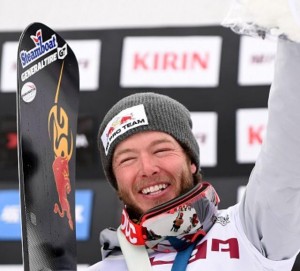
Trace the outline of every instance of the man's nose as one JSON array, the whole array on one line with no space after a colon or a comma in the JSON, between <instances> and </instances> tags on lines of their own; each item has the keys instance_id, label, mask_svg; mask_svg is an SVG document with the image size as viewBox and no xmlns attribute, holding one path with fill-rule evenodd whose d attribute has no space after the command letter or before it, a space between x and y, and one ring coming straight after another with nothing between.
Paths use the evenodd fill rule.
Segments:
<instances>
[{"instance_id":1,"label":"man's nose","mask_svg":"<svg viewBox=\"0 0 300 271\"><path fill-rule=\"evenodd\" d=\"M154 175L158 173L159 171L159 167L155 158L150 154L146 153L147 154L142 154L140 157L140 173L141 177L149 177Z\"/></svg>"}]
</instances>

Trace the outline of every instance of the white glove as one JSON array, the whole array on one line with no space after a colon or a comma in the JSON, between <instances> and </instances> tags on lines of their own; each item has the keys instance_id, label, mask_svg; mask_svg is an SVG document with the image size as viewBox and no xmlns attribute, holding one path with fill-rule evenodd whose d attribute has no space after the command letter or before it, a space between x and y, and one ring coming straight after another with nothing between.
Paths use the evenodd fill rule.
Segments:
<instances>
[{"instance_id":1,"label":"white glove","mask_svg":"<svg viewBox=\"0 0 300 271\"><path fill-rule=\"evenodd\" d=\"M288 39L292 41L300 42L300 0L233 0L231 8L226 18L222 23L222 26L229 27L234 31L238 33L254 36L260 36L264 38L278 38Z\"/></svg>"}]
</instances>

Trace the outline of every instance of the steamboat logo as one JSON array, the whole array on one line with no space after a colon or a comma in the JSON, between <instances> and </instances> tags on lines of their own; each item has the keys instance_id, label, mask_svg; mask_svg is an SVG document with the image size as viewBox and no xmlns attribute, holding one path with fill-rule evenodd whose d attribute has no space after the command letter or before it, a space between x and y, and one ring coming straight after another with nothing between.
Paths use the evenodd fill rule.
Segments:
<instances>
[{"instance_id":1,"label":"steamboat logo","mask_svg":"<svg viewBox=\"0 0 300 271\"><path fill-rule=\"evenodd\" d=\"M58 46L57 42L57 38L55 34L53 34L49 40L43 41L42 29L38 29L40 30L37 30L35 35L30 36L35 46L30 50L29 51L23 50L21 51L19 56L21 61L22 67L24 68L49 52L50 52L57 48Z\"/></svg>"}]
</instances>

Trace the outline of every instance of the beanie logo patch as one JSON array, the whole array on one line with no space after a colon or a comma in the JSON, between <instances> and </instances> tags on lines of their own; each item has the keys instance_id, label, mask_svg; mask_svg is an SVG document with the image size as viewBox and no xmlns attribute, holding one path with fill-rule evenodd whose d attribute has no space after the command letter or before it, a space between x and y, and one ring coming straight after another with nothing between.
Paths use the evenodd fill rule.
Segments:
<instances>
[{"instance_id":1,"label":"beanie logo patch","mask_svg":"<svg viewBox=\"0 0 300 271\"><path fill-rule=\"evenodd\" d=\"M122 111L118 114L109 122L101 136L102 143L106 154L107 155L110 147L114 140L118 138L119 136L132 129L144 125L148 125L148 120L145 111L144 104L139 104L141 105L134 106L126 109Z\"/></svg>"}]
</instances>

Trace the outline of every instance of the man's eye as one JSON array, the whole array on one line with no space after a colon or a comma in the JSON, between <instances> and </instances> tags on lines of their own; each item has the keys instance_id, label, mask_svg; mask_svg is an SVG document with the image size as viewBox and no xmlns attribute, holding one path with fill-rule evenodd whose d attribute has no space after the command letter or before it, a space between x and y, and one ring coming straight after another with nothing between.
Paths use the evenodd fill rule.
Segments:
<instances>
[{"instance_id":1,"label":"man's eye","mask_svg":"<svg viewBox=\"0 0 300 271\"><path fill-rule=\"evenodd\" d=\"M120 165L121 163L121 165L126 163L134 159L134 157L127 157L122 159L121 159L119 163Z\"/></svg>"},{"instance_id":2,"label":"man's eye","mask_svg":"<svg viewBox=\"0 0 300 271\"><path fill-rule=\"evenodd\" d=\"M160 148L162 149L158 149L154 152L158 154L160 153L164 153L172 150L168 148Z\"/></svg>"}]
</instances>

